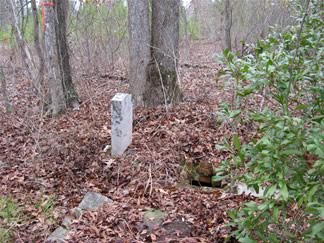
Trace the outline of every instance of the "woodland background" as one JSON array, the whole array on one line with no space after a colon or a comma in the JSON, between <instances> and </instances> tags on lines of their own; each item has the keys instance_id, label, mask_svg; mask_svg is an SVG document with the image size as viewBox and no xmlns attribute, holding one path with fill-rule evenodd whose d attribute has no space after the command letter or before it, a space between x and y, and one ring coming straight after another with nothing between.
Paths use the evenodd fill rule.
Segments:
<instances>
[{"instance_id":1,"label":"woodland background","mask_svg":"<svg viewBox=\"0 0 324 243\"><path fill-rule=\"evenodd\" d=\"M179 58L177 62L177 79L184 99L175 106L137 107L135 111L133 143L122 158L112 158L107 150L110 140L110 100L118 92L128 92L130 84L129 59L128 6L124 0L70 1L66 14L66 36L72 84L77 96L70 108L57 117L52 117L47 106L47 99L36 94L34 80L40 79L47 85L50 79L41 53L50 49L44 39L42 11L37 1L21 0L0 0L0 74L1 84L0 109L0 242L43 242L80 201L87 191L98 191L115 201L97 212L87 212L73 223L70 241L95 242L290 242L319 242L324 239L324 199L323 68L323 2L319 0L292 1L282 0L195 0L181 2L179 10ZM239 180L256 190L262 187L266 189L262 199L247 195L238 195L233 189ZM149 228L145 222L145 212L152 208L167 212L162 224Z\"/></svg>"}]
</instances>

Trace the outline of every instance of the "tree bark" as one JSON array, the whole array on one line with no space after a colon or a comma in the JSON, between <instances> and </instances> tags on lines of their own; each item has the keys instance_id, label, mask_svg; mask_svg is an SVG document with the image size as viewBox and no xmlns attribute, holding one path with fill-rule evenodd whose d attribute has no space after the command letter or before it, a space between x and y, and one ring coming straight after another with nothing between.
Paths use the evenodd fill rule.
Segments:
<instances>
[{"instance_id":1,"label":"tree bark","mask_svg":"<svg viewBox=\"0 0 324 243\"><path fill-rule=\"evenodd\" d=\"M43 89L44 81L45 68L44 61L45 63L43 52L42 50L39 32L39 24L37 8L36 4L36 0L31 0L32 13L33 17L34 27L34 44L36 51L38 57L39 63L38 71L37 82L39 85L41 90L40 91L41 94L44 95L44 87Z\"/></svg>"},{"instance_id":2,"label":"tree bark","mask_svg":"<svg viewBox=\"0 0 324 243\"><path fill-rule=\"evenodd\" d=\"M16 4L14 0L8 0L9 2L9 10L11 17L11 21L13 28L14 35L21 52L22 60L30 78L31 78L33 85L35 89L38 94L41 94L41 84L38 82L37 73L34 61L32 57L31 51L25 42L23 35L19 26L19 22L18 17L16 11Z\"/></svg>"},{"instance_id":3,"label":"tree bark","mask_svg":"<svg viewBox=\"0 0 324 243\"><path fill-rule=\"evenodd\" d=\"M129 79L130 85L129 89L131 94L132 94L135 106L144 106L144 101L143 97L145 90L145 86L148 78L147 75L147 68L151 57L150 50L150 44L151 38L150 34L149 13L149 2L146 0L128 0L128 21L129 43Z\"/></svg>"},{"instance_id":4,"label":"tree bark","mask_svg":"<svg viewBox=\"0 0 324 243\"><path fill-rule=\"evenodd\" d=\"M0 22L0 28L4 31L8 31L8 27L10 23L10 12L8 11L7 10L9 6L9 5L8 1L4 0L4 1L2 0L1 4L0 5L0 15L1 13Z\"/></svg>"},{"instance_id":5,"label":"tree bark","mask_svg":"<svg viewBox=\"0 0 324 243\"><path fill-rule=\"evenodd\" d=\"M46 57L46 61L48 72L48 82L50 94L51 102L52 115L54 116L58 115L64 111L66 107L65 102L63 88L58 62L58 57L56 41L55 22L55 15L54 6L55 2L52 0L43 1L44 7L45 22L44 31L45 41Z\"/></svg>"},{"instance_id":6,"label":"tree bark","mask_svg":"<svg viewBox=\"0 0 324 243\"><path fill-rule=\"evenodd\" d=\"M180 16L182 16L183 20L182 19L184 26L184 36L185 54L184 61L187 61L189 57L189 42L188 27L189 23L188 22L187 12L186 7L182 4L181 3L180 12Z\"/></svg>"},{"instance_id":7,"label":"tree bark","mask_svg":"<svg viewBox=\"0 0 324 243\"><path fill-rule=\"evenodd\" d=\"M231 7L230 0L225 0L225 41L226 49L227 49L231 51L232 50L231 37L232 18L232 11Z\"/></svg>"},{"instance_id":8,"label":"tree bark","mask_svg":"<svg viewBox=\"0 0 324 243\"><path fill-rule=\"evenodd\" d=\"M67 43L67 27L66 23L67 19L68 0L55 0L55 22L56 40L58 59L60 73L62 81L63 90L66 104L68 107L77 108L79 107L79 101L77 93L75 90L72 80L70 61L68 44Z\"/></svg>"},{"instance_id":9,"label":"tree bark","mask_svg":"<svg viewBox=\"0 0 324 243\"><path fill-rule=\"evenodd\" d=\"M0 76L1 84L2 94L4 102L4 105L6 109L7 114L8 113L12 112L12 108L10 103L9 98L7 94L7 88L5 76L3 69L2 65L1 67L0 65Z\"/></svg>"},{"instance_id":10,"label":"tree bark","mask_svg":"<svg viewBox=\"0 0 324 243\"><path fill-rule=\"evenodd\" d=\"M178 77L177 70L179 54L179 24L180 4L180 0L164 0L166 1L153 0L152 5L152 25L151 56L151 60L148 67L148 82L147 80L144 96L144 106L155 106L165 104L165 105L172 104L176 104L181 101L182 97L178 83Z\"/></svg>"}]
</instances>

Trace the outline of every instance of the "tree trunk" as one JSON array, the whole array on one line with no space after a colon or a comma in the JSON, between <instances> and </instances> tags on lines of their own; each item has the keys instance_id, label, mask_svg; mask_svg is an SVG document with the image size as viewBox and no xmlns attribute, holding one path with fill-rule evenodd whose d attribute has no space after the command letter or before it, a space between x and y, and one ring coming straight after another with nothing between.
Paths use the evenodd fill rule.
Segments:
<instances>
[{"instance_id":1,"label":"tree trunk","mask_svg":"<svg viewBox=\"0 0 324 243\"><path fill-rule=\"evenodd\" d=\"M9 98L7 94L7 89L5 75L3 69L3 68L4 67L0 66L0 74L1 86L3 99L5 108L6 108L6 112L9 113L13 110L12 109L9 99Z\"/></svg>"},{"instance_id":2,"label":"tree trunk","mask_svg":"<svg viewBox=\"0 0 324 243\"><path fill-rule=\"evenodd\" d=\"M1 13L0 22L0 27L2 31L8 31L8 26L10 22L10 12L8 11L7 10L9 6L8 2L6 0L2 1L0 5L0 15ZM5 41L7 41L6 39Z\"/></svg>"},{"instance_id":3,"label":"tree trunk","mask_svg":"<svg viewBox=\"0 0 324 243\"><path fill-rule=\"evenodd\" d=\"M39 31L39 25L37 8L36 4L36 0L31 0L32 11L34 26L34 44L39 61L38 73L37 82L40 86L41 92L40 92L43 96L44 94L44 87L43 89L44 81L44 76L45 70L44 61L45 63L43 52L41 46Z\"/></svg>"},{"instance_id":4,"label":"tree trunk","mask_svg":"<svg viewBox=\"0 0 324 243\"><path fill-rule=\"evenodd\" d=\"M35 89L38 94L41 94L41 85L38 81L36 69L34 61L30 50L24 40L23 35L19 26L19 22L18 17L16 11L16 2L13 0L8 0L9 2L9 10L11 17L11 21L13 28L14 35L21 52L22 60L30 78L31 78L33 85Z\"/></svg>"},{"instance_id":5,"label":"tree trunk","mask_svg":"<svg viewBox=\"0 0 324 243\"><path fill-rule=\"evenodd\" d=\"M179 53L179 22L180 0L167 0L161 1L157 0L153 0L152 5L152 29L151 52L151 60L148 67L148 82L147 80L144 96L144 102L145 106L155 106L163 104L176 104L180 101L182 97L178 83L178 76L177 69Z\"/></svg>"},{"instance_id":6,"label":"tree trunk","mask_svg":"<svg viewBox=\"0 0 324 243\"><path fill-rule=\"evenodd\" d=\"M180 15L182 16L183 20L182 19L184 26L184 42L185 50L184 61L187 61L189 57L189 40L188 29L189 25L187 16L187 12L186 7L182 4L180 8Z\"/></svg>"},{"instance_id":7,"label":"tree trunk","mask_svg":"<svg viewBox=\"0 0 324 243\"><path fill-rule=\"evenodd\" d=\"M55 116L63 112L66 108L62 83L60 73L58 62L58 57L56 41L55 22L55 15L54 6L55 2L52 0L47 0L42 2L44 9L44 14L45 18L44 20L45 24L44 28L46 56L46 61L48 72L48 82L50 94L52 108L52 112L53 116Z\"/></svg>"},{"instance_id":8,"label":"tree trunk","mask_svg":"<svg viewBox=\"0 0 324 243\"><path fill-rule=\"evenodd\" d=\"M225 0L225 41L226 49L230 50L231 51L232 49L231 40L231 36L232 18L232 11L230 3L230 0Z\"/></svg>"},{"instance_id":9,"label":"tree trunk","mask_svg":"<svg viewBox=\"0 0 324 243\"><path fill-rule=\"evenodd\" d=\"M143 106L144 102L143 97L145 89L145 85L147 80L147 68L151 57L150 52L150 42L151 38L150 34L149 13L149 2L146 0L128 0L128 21L129 43L129 79L130 85L129 90L133 97L134 102L136 106Z\"/></svg>"},{"instance_id":10,"label":"tree trunk","mask_svg":"<svg viewBox=\"0 0 324 243\"><path fill-rule=\"evenodd\" d=\"M70 65L69 50L67 42L67 36L66 38L67 29L66 22L67 18L68 0L55 0L55 23L56 39L58 59L60 72L64 94L66 104L68 107L77 108L79 107L79 100L72 81L71 69Z\"/></svg>"}]
</instances>

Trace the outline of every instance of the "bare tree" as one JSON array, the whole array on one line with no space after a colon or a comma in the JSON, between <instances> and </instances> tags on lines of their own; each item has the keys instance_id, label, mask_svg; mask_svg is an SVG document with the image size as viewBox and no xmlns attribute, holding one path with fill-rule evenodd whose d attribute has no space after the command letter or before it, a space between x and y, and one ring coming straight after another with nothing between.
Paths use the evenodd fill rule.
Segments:
<instances>
[{"instance_id":1,"label":"bare tree","mask_svg":"<svg viewBox=\"0 0 324 243\"><path fill-rule=\"evenodd\" d=\"M9 10L11 17L11 21L15 38L21 52L22 60L31 79L34 87L36 89L37 93L41 93L41 84L39 83L36 66L30 49L25 40L23 36L23 34L19 26L19 19L17 15L17 10L16 1L12 0L8 0L8 4Z\"/></svg>"},{"instance_id":2,"label":"bare tree","mask_svg":"<svg viewBox=\"0 0 324 243\"><path fill-rule=\"evenodd\" d=\"M67 13L67 8L68 0L52 0L50 1L42 2L45 17L44 24L45 53L48 75L48 82L51 106L51 111L54 117L55 116L65 111L66 107L79 108L79 102L78 97L73 85L69 57L69 52L66 35L67 29L66 23Z\"/></svg>"},{"instance_id":3,"label":"bare tree","mask_svg":"<svg viewBox=\"0 0 324 243\"><path fill-rule=\"evenodd\" d=\"M131 82L131 91L135 96L135 100L143 101L143 106L155 106L165 104L176 104L180 101L182 97L178 82L177 68L179 55L179 26L180 0L166 0L164 1L152 0L151 47L149 51L147 44L149 40L147 33L149 29L148 21L148 6L146 0L139 0L135 2L142 7L142 14L138 14L134 11L136 6L131 3L129 16L131 26L129 27L130 45L130 53L132 56L130 60L130 75L134 74L134 68L142 64L143 68L135 79L130 76ZM136 52L132 49L135 47L145 51L140 60L135 59ZM143 25L145 36L141 36ZM139 81L139 87L135 87L137 81ZM147 63L149 54L150 54L150 61ZM145 83L139 79L145 78ZM141 63L142 59L145 62Z\"/></svg>"},{"instance_id":4,"label":"bare tree","mask_svg":"<svg viewBox=\"0 0 324 243\"><path fill-rule=\"evenodd\" d=\"M44 87L44 76L45 72L44 57L42 49L41 40L40 42L39 26L38 13L37 9L36 0L31 0L32 13L33 17L34 29L34 44L36 52L38 57L39 63L38 68L38 72L37 83L39 84L39 88L41 91L40 93L44 94L43 85Z\"/></svg>"},{"instance_id":5,"label":"bare tree","mask_svg":"<svg viewBox=\"0 0 324 243\"><path fill-rule=\"evenodd\" d=\"M151 60L148 71L148 86L144 95L144 101L147 106L155 106L163 104L177 104L181 99L181 94L178 82L177 68L179 55L179 22L180 0L167 0L163 1L153 0L152 5L152 35Z\"/></svg>"},{"instance_id":6,"label":"bare tree","mask_svg":"<svg viewBox=\"0 0 324 243\"><path fill-rule=\"evenodd\" d=\"M8 2L6 1L2 1L0 5L0 28L3 30L7 30L7 28L10 22L10 16L8 11L7 10L8 6Z\"/></svg>"},{"instance_id":7,"label":"bare tree","mask_svg":"<svg viewBox=\"0 0 324 243\"><path fill-rule=\"evenodd\" d=\"M7 92L7 88L5 76L3 69L2 65L1 67L0 65L0 73L1 89L4 102L4 105L7 113L9 113L13 110L12 109Z\"/></svg>"},{"instance_id":8,"label":"bare tree","mask_svg":"<svg viewBox=\"0 0 324 243\"><path fill-rule=\"evenodd\" d=\"M55 21L56 17L55 16L54 6L55 2L54 0L47 0L42 2L44 9L44 25L45 23L44 29L45 49L45 53L48 75L47 73L49 89L50 93L51 109L53 116L63 113L66 107L65 103L63 87L60 72L59 64L58 59L58 55L56 42Z\"/></svg>"},{"instance_id":9,"label":"bare tree","mask_svg":"<svg viewBox=\"0 0 324 243\"><path fill-rule=\"evenodd\" d=\"M116 67L124 66L123 57L128 57L127 38L127 8L125 5L124 0L102 1L95 2L91 0L92 1L83 1L83 2L80 8L70 8L71 12L69 30L73 45L70 46L72 55L71 56L71 64L77 64L80 68L73 66L76 69L87 73L92 72L101 73L114 72Z\"/></svg>"},{"instance_id":10,"label":"bare tree","mask_svg":"<svg viewBox=\"0 0 324 243\"><path fill-rule=\"evenodd\" d=\"M232 42L231 36L232 20L232 10L230 0L225 0L225 7L224 11L225 17L225 43L226 49L230 50L230 51L232 50L232 46L231 42Z\"/></svg>"},{"instance_id":11,"label":"bare tree","mask_svg":"<svg viewBox=\"0 0 324 243\"><path fill-rule=\"evenodd\" d=\"M55 0L55 15L56 19L55 23L56 39L57 52L59 65L60 74L62 82L65 100L67 107L78 108L79 106L79 101L77 93L75 90L72 80L70 61L69 50L67 42L67 27L66 23L67 17L68 0Z\"/></svg>"},{"instance_id":12,"label":"bare tree","mask_svg":"<svg viewBox=\"0 0 324 243\"><path fill-rule=\"evenodd\" d=\"M144 0L128 0L128 20L129 42L129 73L130 91L133 95L135 104L139 106L144 106L144 101L143 97L147 78L147 68L151 57L150 50L151 38L149 20L149 2Z\"/></svg>"}]
</instances>

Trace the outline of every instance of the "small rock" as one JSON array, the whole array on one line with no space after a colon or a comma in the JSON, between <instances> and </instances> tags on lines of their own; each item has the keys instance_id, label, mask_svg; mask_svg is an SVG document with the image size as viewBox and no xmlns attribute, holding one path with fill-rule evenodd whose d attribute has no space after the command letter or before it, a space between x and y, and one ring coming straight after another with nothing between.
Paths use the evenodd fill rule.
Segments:
<instances>
[{"instance_id":1,"label":"small rock","mask_svg":"<svg viewBox=\"0 0 324 243\"><path fill-rule=\"evenodd\" d=\"M72 210L73 216L77 219L79 219L82 215L82 209L81 209L77 207L73 209Z\"/></svg>"},{"instance_id":2,"label":"small rock","mask_svg":"<svg viewBox=\"0 0 324 243\"><path fill-rule=\"evenodd\" d=\"M3 167L5 167L7 165L2 161L0 159L0 168Z\"/></svg>"},{"instance_id":3,"label":"small rock","mask_svg":"<svg viewBox=\"0 0 324 243\"><path fill-rule=\"evenodd\" d=\"M81 202L78 207L79 208L83 210L95 210L107 203L111 203L114 202L110 199L98 193L94 192L88 192L85 196Z\"/></svg>"},{"instance_id":4,"label":"small rock","mask_svg":"<svg viewBox=\"0 0 324 243\"><path fill-rule=\"evenodd\" d=\"M66 241L68 238L69 230L63 227L60 227L58 228L48 237L47 242L54 242L61 243L66 242Z\"/></svg>"},{"instance_id":5,"label":"small rock","mask_svg":"<svg viewBox=\"0 0 324 243\"><path fill-rule=\"evenodd\" d=\"M157 209L150 209L144 213L144 221L148 226L152 224L154 224L158 225L162 223L164 219L167 215L168 214L164 212Z\"/></svg>"},{"instance_id":6,"label":"small rock","mask_svg":"<svg viewBox=\"0 0 324 243\"><path fill-rule=\"evenodd\" d=\"M66 217L63 219L62 226L63 226L67 228L72 224L72 219L70 217Z\"/></svg>"}]
</instances>

